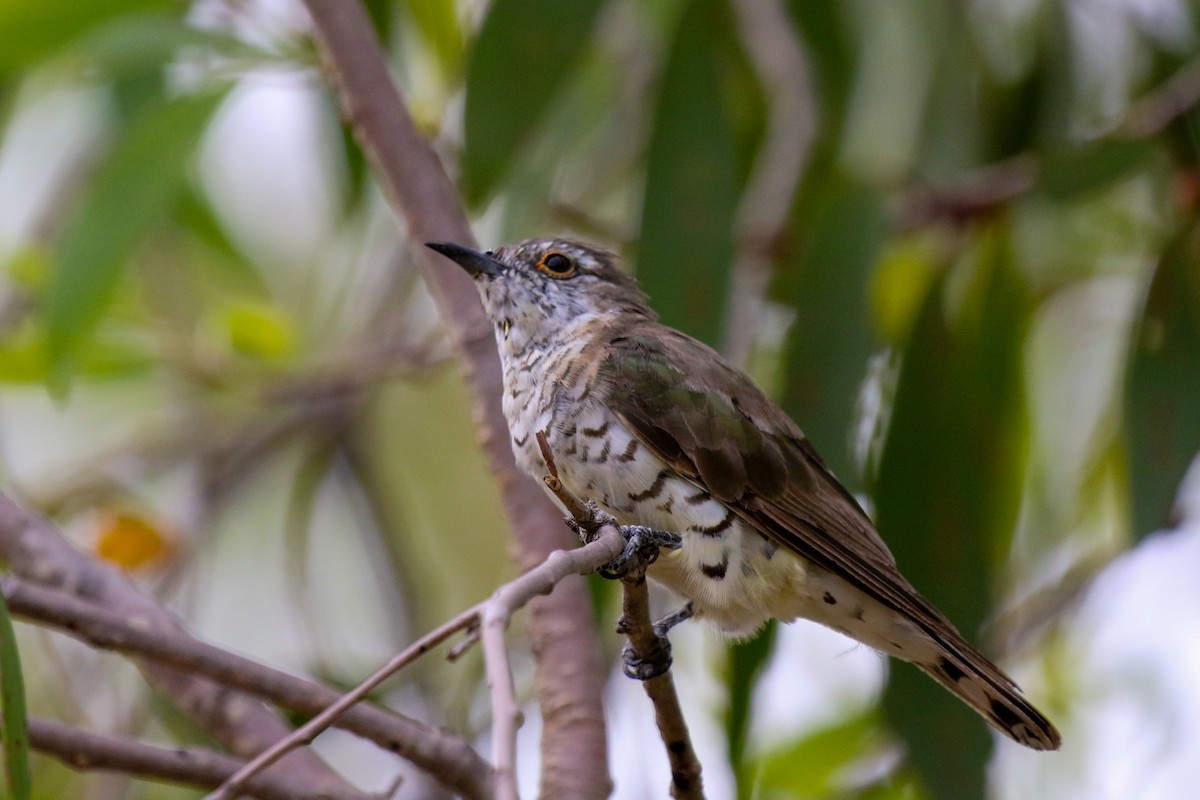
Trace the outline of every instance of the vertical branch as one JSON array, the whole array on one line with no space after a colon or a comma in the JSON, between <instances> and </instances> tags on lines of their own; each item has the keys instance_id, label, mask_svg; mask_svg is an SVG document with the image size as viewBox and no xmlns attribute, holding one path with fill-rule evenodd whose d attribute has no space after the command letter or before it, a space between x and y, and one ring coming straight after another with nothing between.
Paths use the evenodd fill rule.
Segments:
<instances>
[{"instance_id":1,"label":"vertical branch","mask_svg":"<svg viewBox=\"0 0 1200 800\"><path fill-rule=\"evenodd\" d=\"M735 0L732 4L746 55L755 68L768 103L767 129L739 208L735 231L737 250L731 272L731 291L723 351L734 364L744 364L752 351L775 256L786 225L793 198L808 161L816 133L816 106L804 49L781 0Z\"/></svg>"},{"instance_id":2,"label":"vertical branch","mask_svg":"<svg viewBox=\"0 0 1200 800\"><path fill-rule=\"evenodd\" d=\"M673 680L670 670L644 681L643 686L655 709L656 724L666 749L671 769L670 796L676 800L704 800L701 766L694 750ZM623 591L622 629L627 635L634 652L644 660L654 660L654 651L663 647L662 641L656 633L650 619L649 610L649 594L644 574L626 576L622 581Z\"/></svg>"},{"instance_id":3,"label":"vertical branch","mask_svg":"<svg viewBox=\"0 0 1200 800\"><path fill-rule=\"evenodd\" d=\"M672 774L670 793L675 800L704 800L701 765L695 753L670 670L643 681L643 686L655 709L656 723L667 752ZM669 662L670 656L666 641L655 629L650 617L648 589L645 574L645 565L629 571L622 579L623 595L623 610L619 630L627 636L634 654L641 662L652 663ZM535 436L549 474L543 477L544 483L568 511L583 532L594 531L591 547L604 536L610 536L619 531L613 518L599 512L593 502L584 503L567 491L560 481L554 458L545 433L540 430Z\"/></svg>"},{"instance_id":4,"label":"vertical branch","mask_svg":"<svg viewBox=\"0 0 1200 800\"><path fill-rule=\"evenodd\" d=\"M385 57L361 3L350 0L305 0L332 78L338 83L344 110L395 211L405 221L409 238L417 242L447 240L469 245L475 243L457 195L428 141L418 132L388 72ZM544 724L542 746L542 795L557 797L601 798L610 792L601 691L605 678L583 579L576 577L559 584L550 597L537 599L529 605L528 631L537 665L536 687ZM520 570L542 562L551 551L575 545L557 512L533 482L519 473L513 459L501 407L502 377L492 334L470 280L461 270L447 268L433 253L419 247L418 263L453 341L475 401L476 417L485 454L497 479L513 535L513 551Z\"/></svg>"}]
</instances>

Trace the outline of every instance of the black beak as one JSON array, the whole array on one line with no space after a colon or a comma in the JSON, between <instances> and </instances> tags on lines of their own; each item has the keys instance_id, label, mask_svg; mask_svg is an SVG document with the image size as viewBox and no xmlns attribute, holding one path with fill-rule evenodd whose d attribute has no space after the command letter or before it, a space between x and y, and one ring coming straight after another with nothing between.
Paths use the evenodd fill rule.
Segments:
<instances>
[{"instance_id":1,"label":"black beak","mask_svg":"<svg viewBox=\"0 0 1200 800\"><path fill-rule=\"evenodd\" d=\"M473 278L481 275L496 276L507 270L508 266L495 258L491 254L482 252L456 244L447 242L428 242L426 246L454 261L467 271Z\"/></svg>"}]
</instances>

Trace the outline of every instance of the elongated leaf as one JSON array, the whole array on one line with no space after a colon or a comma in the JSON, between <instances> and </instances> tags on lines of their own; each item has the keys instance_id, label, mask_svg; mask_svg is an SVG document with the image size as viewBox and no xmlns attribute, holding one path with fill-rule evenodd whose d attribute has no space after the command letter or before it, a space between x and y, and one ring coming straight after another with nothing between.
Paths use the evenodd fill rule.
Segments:
<instances>
[{"instance_id":1,"label":"elongated leaf","mask_svg":"<svg viewBox=\"0 0 1200 800\"><path fill-rule=\"evenodd\" d=\"M160 217L182 187L186 168L221 96L210 94L194 96L147 109L124 133L97 172L68 223L58 250L57 267L45 299L45 320L49 358L60 380L66 378L74 352L94 327L108 305L134 247Z\"/></svg>"},{"instance_id":2,"label":"elongated leaf","mask_svg":"<svg viewBox=\"0 0 1200 800\"><path fill-rule=\"evenodd\" d=\"M750 641L729 645L729 671L727 679L729 690L729 703L725 718L726 736L730 762L741 797L749 796L754 774L745 760L745 748L754 689L761 673L773 651L778 625L773 619L767 627Z\"/></svg>"},{"instance_id":3,"label":"elongated leaf","mask_svg":"<svg viewBox=\"0 0 1200 800\"><path fill-rule=\"evenodd\" d=\"M119 77L146 71L159 72L179 55L181 50L214 52L223 56L265 59L270 56L229 34L193 27L179 14L165 11L123 15L97 27L72 44L71 53L107 76Z\"/></svg>"},{"instance_id":4,"label":"elongated leaf","mask_svg":"<svg viewBox=\"0 0 1200 800\"><path fill-rule=\"evenodd\" d=\"M1172 504L1185 471L1200 452L1200 223L1194 222L1183 229L1166 250L1150 284L1139 323L1134 330L1126 390L1126 413L1135 535L1139 538L1171 523Z\"/></svg>"},{"instance_id":5,"label":"elongated leaf","mask_svg":"<svg viewBox=\"0 0 1200 800\"><path fill-rule=\"evenodd\" d=\"M878 525L907 578L972 639L990 610L990 578L996 552L1003 549L1016 521L1024 463L1024 426L1021 351L1031 306L1010 259L1005 230L994 230L983 239L969 292L952 319L946 315L943 280L933 284L905 351L875 493ZM907 743L910 761L933 796L945 800L971 800L984 797L985 768L990 742L986 724L956 698L914 668L895 661L883 703L889 722Z\"/></svg>"},{"instance_id":6,"label":"elongated leaf","mask_svg":"<svg viewBox=\"0 0 1200 800\"><path fill-rule=\"evenodd\" d=\"M540 122L543 112L579 59L602 0L495 0L484 21L468 66L464 127L464 149L463 164L466 198L473 206L486 199L515 158L528 133Z\"/></svg>"},{"instance_id":7,"label":"elongated leaf","mask_svg":"<svg viewBox=\"0 0 1200 800\"><path fill-rule=\"evenodd\" d=\"M813 66L812 75L818 95L823 124L836 129L835 120L840 120L844 113L853 84L853 78L858 68L856 62L856 47L851 32L853 28L845 23L851 7L840 0L789 0L788 7L798 32L803 35L808 56Z\"/></svg>"},{"instance_id":8,"label":"elongated leaf","mask_svg":"<svg viewBox=\"0 0 1200 800\"><path fill-rule=\"evenodd\" d=\"M856 482L850 455L850 431L856 415L856 399L872 349L871 327L868 321L868 282L886 232L885 208L877 192L828 174L797 216L795 240L806 243L793 264L788 265L786 301L796 309L796 320L789 334L784 408L797 421L836 474L850 487Z\"/></svg>"},{"instance_id":9,"label":"elongated leaf","mask_svg":"<svg viewBox=\"0 0 1200 800\"><path fill-rule=\"evenodd\" d=\"M53 54L65 44L91 28L108 20L137 10L169 6L167 0L89 0L79 3L49 3L38 0L5 0L0 6L0 73L15 72Z\"/></svg>"},{"instance_id":10,"label":"elongated leaf","mask_svg":"<svg viewBox=\"0 0 1200 800\"><path fill-rule=\"evenodd\" d=\"M638 278L666 323L711 343L715 341L723 315L732 253L732 222L737 203L737 172L734 140L718 88L719 78L714 58L721 31L730 29L723 5L713 0L695 0L684 7L659 87L647 164L638 260Z\"/></svg>"},{"instance_id":11,"label":"elongated leaf","mask_svg":"<svg viewBox=\"0 0 1200 800\"><path fill-rule=\"evenodd\" d=\"M15 800L29 800L32 788L28 764L29 748L24 684L16 639L6 601L0 593L0 711L3 717L3 744L6 779L9 797Z\"/></svg>"}]
</instances>

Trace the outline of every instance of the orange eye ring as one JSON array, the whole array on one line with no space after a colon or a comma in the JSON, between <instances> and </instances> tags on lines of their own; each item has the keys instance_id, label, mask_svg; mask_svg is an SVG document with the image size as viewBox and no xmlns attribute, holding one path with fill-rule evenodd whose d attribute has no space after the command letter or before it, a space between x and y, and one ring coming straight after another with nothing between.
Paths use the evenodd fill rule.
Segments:
<instances>
[{"instance_id":1,"label":"orange eye ring","mask_svg":"<svg viewBox=\"0 0 1200 800\"><path fill-rule=\"evenodd\" d=\"M560 279L571 278L576 272L576 264L569 256L557 251L550 251L542 256L537 263L537 268L553 278Z\"/></svg>"}]
</instances>

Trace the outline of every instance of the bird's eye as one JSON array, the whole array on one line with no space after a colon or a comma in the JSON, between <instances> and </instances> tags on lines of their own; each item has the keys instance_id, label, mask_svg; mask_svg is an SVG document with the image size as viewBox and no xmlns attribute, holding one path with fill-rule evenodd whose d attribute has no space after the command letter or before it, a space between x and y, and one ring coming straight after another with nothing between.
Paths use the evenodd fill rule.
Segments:
<instances>
[{"instance_id":1,"label":"bird's eye","mask_svg":"<svg viewBox=\"0 0 1200 800\"><path fill-rule=\"evenodd\" d=\"M542 271L555 278L568 278L575 274L576 266L571 258L559 252L550 252L543 256L537 265Z\"/></svg>"}]
</instances>

